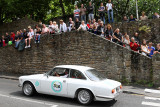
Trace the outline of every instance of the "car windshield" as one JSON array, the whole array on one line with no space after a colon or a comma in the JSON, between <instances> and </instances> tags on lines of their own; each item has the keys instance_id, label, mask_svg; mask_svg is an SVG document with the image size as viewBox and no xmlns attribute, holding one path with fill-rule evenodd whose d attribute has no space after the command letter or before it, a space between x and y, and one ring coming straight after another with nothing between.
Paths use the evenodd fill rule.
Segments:
<instances>
[{"instance_id":1,"label":"car windshield","mask_svg":"<svg viewBox=\"0 0 160 107\"><path fill-rule=\"evenodd\" d=\"M106 78L103 73L99 72L95 69L90 69L85 72L88 77L93 81L100 81L106 79Z\"/></svg>"}]
</instances>

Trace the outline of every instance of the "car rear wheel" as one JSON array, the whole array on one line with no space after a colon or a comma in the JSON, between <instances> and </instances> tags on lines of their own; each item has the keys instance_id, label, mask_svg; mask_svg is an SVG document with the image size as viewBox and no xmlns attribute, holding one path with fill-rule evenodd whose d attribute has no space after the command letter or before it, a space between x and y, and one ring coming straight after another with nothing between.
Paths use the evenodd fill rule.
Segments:
<instances>
[{"instance_id":1,"label":"car rear wheel","mask_svg":"<svg viewBox=\"0 0 160 107\"><path fill-rule=\"evenodd\" d=\"M80 104L87 105L91 103L93 98L93 97L92 93L88 90L83 89L79 91L77 95L77 99Z\"/></svg>"},{"instance_id":2,"label":"car rear wheel","mask_svg":"<svg viewBox=\"0 0 160 107\"><path fill-rule=\"evenodd\" d=\"M34 86L29 82L28 82L24 84L22 90L24 94L24 95L28 96L32 96L34 94L35 90Z\"/></svg>"}]
</instances>

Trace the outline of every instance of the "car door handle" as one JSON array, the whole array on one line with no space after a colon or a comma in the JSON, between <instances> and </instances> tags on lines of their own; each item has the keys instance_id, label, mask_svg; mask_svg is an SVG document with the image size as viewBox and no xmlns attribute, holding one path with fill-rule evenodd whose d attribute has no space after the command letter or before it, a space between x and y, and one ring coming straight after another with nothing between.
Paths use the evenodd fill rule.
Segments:
<instances>
[{"instance_id":1,"label":"car door handle","mask_svg":"<svg viewBox=\"0 0 160 107\"><path fill-rule=\"evenodd\" d=\"M63 80L64 83L66 83L66 80Z\"/></svg>"}]
</instances>

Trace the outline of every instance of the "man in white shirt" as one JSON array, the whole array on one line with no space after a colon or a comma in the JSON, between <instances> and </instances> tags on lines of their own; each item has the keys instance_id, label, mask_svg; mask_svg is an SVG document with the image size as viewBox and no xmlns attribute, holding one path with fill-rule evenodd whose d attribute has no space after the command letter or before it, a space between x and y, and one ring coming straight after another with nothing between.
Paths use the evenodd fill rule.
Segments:
<instances>
[{"instance_id":1,"label":"man in white shirt","mask_svg":"<svg viewBox=\"0 0 160 107\"><path fill-rule=\"evenodd\" d=\"M108 3L106 4L106 8L108 15L108 21L109 23L113 23L114 22L113 13L113 3L112 5L111 0L108 0ZM112 20L110 22L110 18L111 16Z\"/></svg>"}]
</instances>

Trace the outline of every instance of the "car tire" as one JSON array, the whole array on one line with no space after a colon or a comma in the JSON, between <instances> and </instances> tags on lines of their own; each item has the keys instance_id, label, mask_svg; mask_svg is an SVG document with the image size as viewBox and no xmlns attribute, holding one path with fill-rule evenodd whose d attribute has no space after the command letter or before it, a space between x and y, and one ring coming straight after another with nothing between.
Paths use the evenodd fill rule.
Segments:
<instances>
[{"instance_id":1,"label":"car tire","mask_svg":"<svg viewBox=\"0 0 160 107\"><path fill-rule=\"evenodd\" d=\"M24 83L22 90L24 95L29 96L33 96L35 92L35 89L32 83L28 82Z\"/></svg>"},{"instance_id":2,"label":"car tire","mask_svg":"<svg viewBox=\"0 0 160 107\"><path fill-rule=\"evenodd\" d=\"M79 90L77 94L77 99L79 103L83 105L87 105L91 103L93 99L93 93L92 95L91 91L84 89L80 90Z\"/></svg>"}]
</instances>

